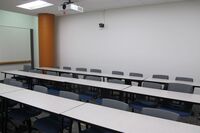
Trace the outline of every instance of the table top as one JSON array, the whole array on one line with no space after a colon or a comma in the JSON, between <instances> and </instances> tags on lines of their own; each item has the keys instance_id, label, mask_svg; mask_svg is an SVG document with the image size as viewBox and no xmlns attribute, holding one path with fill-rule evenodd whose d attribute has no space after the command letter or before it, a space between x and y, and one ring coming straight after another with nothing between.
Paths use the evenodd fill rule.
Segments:
<instances>
[{"instance_id":1,"label":"table top","mask_svg":"<svg viewBox=\"0 0 200 133\"><path fill-rule=\"evenodd\" d=\"M51 75L41 74L30 72L21 71L17 70L10 70L8 71L2 71L2 73L10 74L15 75L29 77L31 78L42 79L51 81L64 82L63 80L64 79L58 76L55 76Z\"/></svg>"},{"instance_id":2,"label":"table top","mask_svg":"<svg viewBox=\"0 0 200 133\"><path fill-rule=\"evenodd\" d=\"M0 83L0 94L2 94L12 92L23 90L23 88L16 87L4 84Z\"/></svg>"},{"instance_id":3,"label":"table top","mask_svg":"<svg viewBox=\"0 0 200 133\"><path fill-rule=\"evenodd\" d=\"M166 83L166 84L170 83L174 83L187 84L193 86L200 87L200 83L196 82L189 82L185 81L171 80L172 79L169 80L165 79L161 79L155 78L149 77L151 78L146 78L145 81L155 82L162 83Z\"/></svg>"},{"instance_id":4,"label":"table top","mask_svg":"<svg viewBox=\"0 0 200 133\"><path fill-rule=\"evenodd\" d=\"M70 110L74 108L82 105L86 103L83 102L72 100L65 98L60 97L47 94L34 91L25 89L22 90L24 91L19 91L8 93L1 94L2 97L10 99L27 105L41 109L57 114L59 114L66 111Z\"/></svg>"},{"instance_id":5,"label":"table top","mask_svg":"<svg viewBox=\"0 0 200 133\"><path fill-rule=\"evenodd\" d=\"M154 117L144 115L115 109L107 107L87 103L83 105L66 112L62 113L62 115L76 119L82 121L113 130L126 133L131 133L135 132L140 133L199 133L200 129L200 126L197 126L183 123Z\"/></svg>"},{"instance_id":6,"label":"table top","mask_svg":"<svg viewBox=\"0 0 200 133\"><path fill-rule=\"evenodd\" d=\"M43 67L36 67L36 69L50 71L64 72L69 73L80 74L94 76L106 77L113 78L125 79L132 80L142 81L147 78L143 77L138 77L132 76L118 75L110 74L100 73L88 72L80 71L68 70L55 68Z\"/></svg>"},{"instance_id":7,"label":"table top","mask_svg":"<svg viewBox=\"0 0 200 133\"><path fill-rule=\"evenodd\" d=\"M157 97L170 99L183 101L188 102L190 102L200 104L200 95L196 94L183 93L179 92L170 91L157 89L142 87L134 86L132 86L123 90L125 92L137 94L147 95L149 96L153 96Z\"/></svg>"},{"instance_id":8,"label":"table top","mask_svg":"<svg viewBox=\"0 0 200 133\"><path fill-rule=\"evenodd\" d=\"M64 78L64 82L76 84L90 86L101 88L109 89L114 90L121 91L126 88L130 87L130 85L119 84L106 82L99 81L95 81L83 79L68 78Z\"/></svg>"},{"instance_id":9,"label":"table top","mask_svg":"<svg viewBox=\"0 0 200 133\"><path fill-rule=\"evenodd\" d=\"M13 74L23 76L34 78L40 79L44 79L47 80L60 82L67 83L79 84L80 85L91 86L101 88L109 89L113 90L117 90L119 91L124 89L128 87L130 87L130 85L128 85L118 84L105 82L95 81L83 79L70 78L66 77L54 76L45 74L41 74L29 72L20 71L16 70L11 70L13 71L2 71L2 73Z\"/></svg>"}]
</instances>

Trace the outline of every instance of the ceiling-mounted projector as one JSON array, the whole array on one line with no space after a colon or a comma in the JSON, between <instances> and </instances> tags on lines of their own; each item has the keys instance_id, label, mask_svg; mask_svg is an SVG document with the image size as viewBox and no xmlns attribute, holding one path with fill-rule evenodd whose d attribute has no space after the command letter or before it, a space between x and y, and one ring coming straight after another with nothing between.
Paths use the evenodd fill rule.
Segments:
<instances>
[{"instance_id":1,"label":"ceiling-mounted projector","mask_svg":"<svg viewBox=\"0 0 200 133\"><path fill-rule=\"evenodd\" d=\"M75 11L79 12L83 12L83 7L77 6L79 5L73 4L75 3L70 0L67 2L65 2L59 6L59 10L62 11L72 10Z\"/></svg>"}]
</instances>

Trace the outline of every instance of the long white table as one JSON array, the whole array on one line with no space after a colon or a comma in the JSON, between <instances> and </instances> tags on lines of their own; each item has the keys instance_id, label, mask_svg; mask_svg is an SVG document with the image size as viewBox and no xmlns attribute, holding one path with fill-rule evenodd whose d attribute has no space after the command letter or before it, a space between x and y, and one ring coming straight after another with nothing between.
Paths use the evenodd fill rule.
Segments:
<instances>
[{"instance_id":1,"label":"long white table","mask_svg":"<svg viewBox=\"0 0 200 133\"><path fill-rule=\"evenodd\" d=\"M77 101L64 98L47 94L34 91L21 88L7 85L4 85L0 84L0 96L4 98L25 104L40 109L53 113L59 115L63 112L68 111L72 109L82 105L86 103L78 101ZM3 123L7 124L7 118L4 120L3 118L2 127L3 125ZM6 132L6 128L3 129L3 132ZM4 106L4 111L6 111L5 108ZM3 90L7 90L8 91L3 91ZM4 127L7 127L6 124Z\"/></svg>"},{"instance_id":2,"label":"long white table","mask_svg":"<svg viewBox=\"0 0 200 133\"><path fill-rule=\"evenodd\" d=\"M200 82L191 82L183 81L173 80L161 79L153 78L149 77L151 78L146 78L145 81L152 82L162 83L166 84L173 83L178 83L190 85L194 87L200 87Z\"/></svg>"},{"instance_id":3,"label":"long white table","mask_svg":"<svg viewBox=\"0 0 200 133\"><path fill-rule=\"evenodd\" d=\"M65 116L70 117L74 119L88 123L102 127L120 132L127 133L135 133L133 132L140 133L199 133L200 131L200 126L197 126L169 120L162 119L144 115L139 114L110 108L92 104L88 103L87 103L83 105L73 109L74 110L67 111L61 114Z\"/></svg>"},{"instance_id":4,"label":"long white table","mask_svg":"<svg viewBox=\"0 0 200 133\"><path fill-rule=\"evenodd\" d=\"M3 94L11 92L19 91L23 90L23 88L15 87L8 85L0 83L0 94Z\"/></svg>"},{"instance_id":5,"label":"long white table","mask_svg":"<svg viewBox=\"0 0 200 133\"><path fill-rule=\"evenodd\" d=\"M200 95L183 93L170 91L164 90L160 90L142 87L125 85L111 83L105 82L94 81L82 79L71 78L55 76L48 75L42 74L33 73L21 71L4 71L4 73L23 76L28 77L48 80L61 82L65 83L69 83L82 85L91 86L95 87L108 89L115 90L123 92L138 94L152 96L163 98L171 99L175 100L179 100L188 102L200 104Z\"/></svg>"},{"instance_id":6,"label":"long white table","mask_svg":"<svg viewBox=\"0 0 200 133\"><path fill-rule=\"evenodd\" d=\"M132 86L131 87L124 89L123 92L131 93L135 94L139 94L144 95L157 97L162 98L177 100L188 102L199 104L200 104L200 95L194 94L184 93L171 91L156 89L148 88L144 87Z\"/></svg>"},{"instance_id":7,"label":"long white table","mask_svg":"<svg viewBox=\"0 0 200 133\"><path fill-rule=\"evenodd\" d=\"M130 87L130 85L126 85L111 83L106 82L94 81L82 79L71 78L55 76L44 74L42 74L27 72L15 70L11 70L13 71L2 71L2 73L14 75L22 76L31 78L47 80L51 81L55 81L63 83L68 83L82 85L86 86L90 86L94 87L107 89L120 91L126 88Z\"/></svg>"},{"instance_id":8,"label":"long white table","mask_svg":"<svg viewBox=\"0 0 200 133\"><path fill-rule=\"evenodd\" d=\"M128 76L120 75L108 74L102 73L86 72L80 71L68 70L55 68L43 67L36 67L36 69L40 70L49 71L53 71L61 73L68 73L77 74L88 75L93 76L97 76L105 78L115 78L128 80L139 81L141 82L145 80L146 78L147 77L142 77Z\"/></svg>"},{"instance_id":9,"label":"long white table","mask_svg":"<svg viewBox=\"0 0 200 133\"><path fill-rule=\"evenodd\" d=\"M167 120L139 114L120 110L114 109L107 107L82 102L68 99L60 97L50 95L34 91L12 86L0 84L0 90L4 90L8 88L13 91L4 93L6 91L1 91L0 96L6 98L28 105L51 112L56 114L61 115L75 119L81 121L102 127L116 131L120 132L129 133L135 132L144 133L180 133L178 132L185 133L199 133L200 129L200 126L191 125L173 121Z\"/></svg>"},{"instance_id":10,"label":"long white table","mask_svg":"<svg viewBox=\"0 0 200 133\"><path fill-rule=\"evenodd\" d=\"M63 112L67 111L84 104L84 102L77 101L64 98L47 94L34 91L25 89L21 89L21 91L15 91L13 92L0 94L0 96L1 96L8 99L12 100L28 105L51 112L52 113L59 114Z\"/></svg>"}]
</instances>

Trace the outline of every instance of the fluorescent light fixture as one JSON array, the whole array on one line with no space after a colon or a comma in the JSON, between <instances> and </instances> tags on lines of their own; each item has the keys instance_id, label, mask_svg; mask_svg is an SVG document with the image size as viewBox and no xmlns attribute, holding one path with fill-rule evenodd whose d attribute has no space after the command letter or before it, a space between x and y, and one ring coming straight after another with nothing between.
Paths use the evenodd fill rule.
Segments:
<instances>
[{"instance_id":1,"label":"fluorescent light fixture","mask_svg":"<svg viewBox=\"0 0 200 133\"><path fill-rule=\"evenodd\" d=\"M17 6L17 7L26 9L31 10L37 9L45 7L52 6L53 4L40 0L36 0L36 1L31 2L20 5Z\"/></svg>"}]
</instances>

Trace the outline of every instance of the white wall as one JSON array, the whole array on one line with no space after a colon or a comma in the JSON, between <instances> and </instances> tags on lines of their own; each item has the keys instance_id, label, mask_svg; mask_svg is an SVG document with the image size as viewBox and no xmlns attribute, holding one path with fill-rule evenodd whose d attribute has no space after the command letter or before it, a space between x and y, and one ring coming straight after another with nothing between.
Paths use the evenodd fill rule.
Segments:
<instances>
[{"instance_id":1,"label":"white wall","mask_svg":"<svg viewBox=\"0 0 200 133\"><path fill-rule=\"evenodd\" d=\"M35 54L35 58L34 63L35 61L36 66L38 66L38 48L38 29L37 31L38 25L37 16L24 15L24 14L17 13L1 10L0 11L0 25L3 26L19 27L20 28L34 29L34 44ZM4 70L21 69L22 69L23 65L23 64L19 65L0 65L0 71ZM1 73L0 76L0 80L3 79L3 75ZM0 44L1 46L1 42ZM19 48L20 50L20 47Z\"/></svg>"},{"instance_id":2,"label":"white wall","mask_svg":"<svg viewBox=\"0 0 200 133\"><path fill-rule=\"evenodd\" d=\"M175 76L186 76L193 77L199 81L200 79L200 18L200 2L190 1L186 2L181 2L137 7L109 10L105 11L105 29L100 30L97 24L104 21L103 12L93 12L67 16L57 18L57 54L58 65L63 66L65 65L74 67L102 68L105 73L111 73L112 70L121 70L128 74L128 72L141 72L148 76L154 74L168 74L172 79Z\"/></svg>"}]
</instances>

